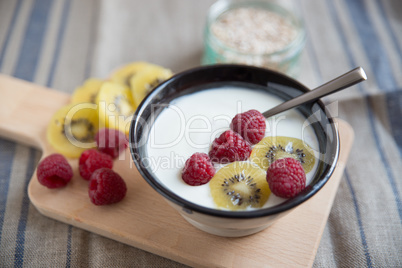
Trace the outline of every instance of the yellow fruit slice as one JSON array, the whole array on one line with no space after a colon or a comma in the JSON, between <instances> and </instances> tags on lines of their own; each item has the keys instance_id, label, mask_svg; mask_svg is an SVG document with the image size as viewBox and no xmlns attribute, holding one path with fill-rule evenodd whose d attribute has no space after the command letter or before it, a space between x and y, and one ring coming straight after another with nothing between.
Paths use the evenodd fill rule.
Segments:
<instances>
[{"instance_id":1,"label":"yellow fruit slice","mask_svg":"<svg viewBox=\"0 0 402 268\"><path fill-rule=\"evenodd\" d=\"M218 208L223 208L231 210L243 210L249 208L261 208L267 201L271 192L266 179L266 172L253 163L245 161L243 162L237 161L225 166L218 171L210 181L209 184L211 192L214 202Z\"/></svg>"},{"instance_id":2,"label":"yellow fruit slice","mask_svg":"<svg viewBox=\"0 0 402 268\"><path fill-rule=\"evenodd\" d=\"M119 83L124 85L126 86L130 86L130 81L131 77L146 68L152 66L156 66L156 65L146 62L138 61L140 62L135 62L125 65L122 67L116 70L111 74L110 79L113 82Z\"/></svg>"},{"instance_id":3,"label":"yellow fruit slice","mask_svg":"<svg viewBox=\"0 0 402 268\"><path fill-rule=\"evenodd\" d=\"M73 103L96 103L96 98L99 91L103 82L102 80L95 78L89 78L84 82L82 86L76 88L74 92L73 93L71 101Z\"/></svg>"},{"instance_id":4,"label":"yellow fruit slice","mask_svg":"<svg viewBox=\"0 0 402 268\"><path fill-rule=\"evenodd\" d=\"M121 84L116 83L112 82L105 82L102 86L98 94L97 100L100 123L102 127L105 127L117 129L128 135L129 131L130 124L135 108L129 88Z\"/></svg>"},{"instance_id":5,"label":"yellow fruit slice","mask_svg":"<svg viewBox=\"0 0 402 268\"><path fill-rule=\"evenodd\" d=\"M306 144L301 140L296 138L281 136L270 136L263 139L257 144L255 146L252 151L250 156L250 160L252 161L262 168L262 169L267 170L270 164L272 164L275 160L283 158L290 157L300 161L304 169L305 173L310 172L314 166L315 160L314 151Z\"/></svg>"},{"instance_id":6,"label":"yellow fruit slice","mask_svg":"<svg viewBox=\"0 0 402 268\"><path fill-rule=\"evenodd\" d=\"M170 70L159 66L148 66L148 67L139 72L134 76L133 75L130 81L130 84L135 105L138 106L145 97L148 94L158 85L162 82L171 77L174 74Z\"/></svg>"},{"instance_id":7,"label":"yellow fruit slice","mask_svg":"<svg viewBox=\"0 0 402 268\"><path fill-rule=\"evenodd\" d=\"M54 114L47 128L47 140L52 147L58 152L70 158L78 158L84 150L95 147L96 145L94 138L98 128L98 118L97 107L95 104L87 103L81 103L79 104L71 104L63 107Z\"/></svg>"}]
</instances>

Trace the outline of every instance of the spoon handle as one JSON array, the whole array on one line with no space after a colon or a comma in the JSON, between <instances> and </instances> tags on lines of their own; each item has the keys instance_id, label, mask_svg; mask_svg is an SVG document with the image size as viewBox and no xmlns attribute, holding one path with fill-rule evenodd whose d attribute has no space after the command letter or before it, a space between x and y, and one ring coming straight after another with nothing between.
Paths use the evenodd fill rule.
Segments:
<instances>
[{"instance_id":1,"label":"spoon handle","mask_svg":"<svg viewBox=\"0 0 402 268\"><path fill-rule=\"evenodd\" d=\"M363 81L367 79L367 77L362 67L358 67L324 84L310 91L290 100L283 103L263 113L263 117L267 118L295 107L307 102L315 101L320 98L339 91L346 88Z\"/></svg>"}]
</instances>

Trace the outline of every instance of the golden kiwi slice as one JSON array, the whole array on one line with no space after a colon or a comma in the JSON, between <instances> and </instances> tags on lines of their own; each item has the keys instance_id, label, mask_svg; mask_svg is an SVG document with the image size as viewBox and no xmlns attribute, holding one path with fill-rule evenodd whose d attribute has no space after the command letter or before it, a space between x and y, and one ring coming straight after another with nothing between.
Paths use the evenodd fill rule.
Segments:
<instances>
[{"instance_id":1,"label":"golden kiwi slice","mask_svg":"<svg viewBox=\"0 0 402 268\"><path fill-rule=\"evenodd\" d=\"M130 86L130 80L132 76L136 74L140 71L148 67L152 66L156 66L156 65L146 62L138 61L140 62L135 62L125 65L122 67L116 70L111 74L110 79L113 82L119 83L124 85L126 86Z\"/></svg>"},{"instance_id":2,"label":"golden kiwi slice","mask_svg":"<svg viewBox=\"0 0 402 268\"><path fill-rule=\"evenodd\" d=\"M86 103L82 103L80 104L71 104L63 107L54 114L47 128L47 140L52 147L58 152L70 158L78 158L84 150L97 146L94 140L96 132L98 131L98 116L96 104Z\"/></svg>"},{"instance_id":3,"label":"golden kiwi slice","mask_svg":"<svg viewBox=\"0 0 402 268\"><path fill-rule=\"evenodd\" d=\"M297 138L281 136L270 136L263 139L257 144L255 146L252 151L250 156L250 160L259 165L262 169L267 170L270 164L272 164L275 160L283 158L290 157L300 161L304 169L305 173L310 172L314 166L315 162L315 158L313 150L306 144L301 140Z\"/></svg>"},{"instance_id":4,"label":"golden kiwi slice","mask_svg":"<svg viewBox=\"0 0 402 268\"><path fill-rule=\"evenodd\" d=\"M73 93L71 102L74 103L86 103L84 102L92 103L96 104L96 98L99 91L103 82L102 80L95 78L89 78L84 82L82 86L76 88Z\"/></svg>"},{"instance_id":5,"label":"golden kiwi slice","mask_svg":"<svg viewBox=\"0 0 402 268\"><path fill-rule=\"evenodd\" d=\"M232 210L243 210L249 208L261 208L266 202L271 192L266 179L266 172L253 163L245 161L237 161L223 167L213 176L209 183L212 197L217 207Z\"/></svg>"},{"instance_id":6,"label":"golden kiwi slice","mask_svg":"<svg viewBox=\"0 0 402 268\"><path fill-rule=\"evenodd\" d=\"M130 84L135 105L138 106L145 97L148 94L158 85L162 82L171 77L173 73L168 69L158 66L149 66L139 72L130 79Z\"/></svg>"},{"instance_id":7,"label":"golden kiwi slice","mask_svg":"<svg viewBox=\"0 0 402 268\"><path fill-rule=\"evenodd\" d=\"M131 93L128 87L118 83L110 82L105 82L102 86L98 94L97 99L99 118L101 126L111 128L117 129L128 135L129 131L130 122L135 109L132 98Z\"/></svg>"}]
</instances>

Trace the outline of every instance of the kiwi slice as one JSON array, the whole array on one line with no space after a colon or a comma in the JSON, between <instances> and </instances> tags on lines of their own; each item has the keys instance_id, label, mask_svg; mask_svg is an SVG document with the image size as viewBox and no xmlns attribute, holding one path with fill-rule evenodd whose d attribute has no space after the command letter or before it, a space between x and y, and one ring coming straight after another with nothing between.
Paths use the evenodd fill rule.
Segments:
<instances>
[{"instance_id":1,"label":"kiwi slice","mask_svg":"<svg viewBox=\"0 0 402 268\"><path fill-rule=\"evenodd\" d=\"M243 210L249 208L261 208L266 202L271 192L266 179L266 172L253 163L245 161L237 161L223 167L213 176L209 183L212 197L217 207L232 210Z\"/></svg>"},{"instance_id":2,"label":"kiwi slice","mask_svg":"<svg viewBox=\"0 0 402 268\"><path fill-rule=\"evenodd\" d=\"M130 84L135 105L138 106L145 97L148 94L159 84L172 76L172 72L168 69L158 66L149 66L145 68L132 77L130 81Z\"/></svg>"},{"instance_id":3,"label":"kiwi slice","mask_svg":"<svg viewBox=\"0 0 402 268\"><path fill-rule=\"evenodd\" d=\"M105 82L101 87L97 97L98 110L99 114L99 119L102 127L112 128L117 129L128 135L129 131L130 122L135 109L132 98L130 89L128 87L118 83L110 82Z\"/></svg>"},{"instance_id":4,"label":"kiwi slice","mask_svg":"<svg viewBox=\"0 0 402 268\"><path fill-rule=\"evenodd\" d=\"M295 159L299 161L302 165L305 172L306 173L310 172L314 166L315 162L315 158L313 150L306 144L301 140L297 138L281 136L270 136L263 139L257 144L255 146L252 151L250 156L250 160L259 165L262 169L267 170L270 165L276 160L278 159L290 157Z\"/></svg>"},{"instance_id":5,"label":"kiwi slice","mask_svg":"<svg viewBox=\"0 0 402 268\"><path fill-rule=\"evenodd\" d=\"M95 139L95 135L98 129L98 115L96 105L89 103L82 103L80 104L71 104L63 107L54 114L47 128L47 141L56 151L70 158L78 158L85 149L96 147Z\"/></svg>"},{"instance_id":6,"label":"kiwi slice","mask_svg":"<svg viewBox=\"0 0 402 268\"><path fill-rule=\"evenodd\" d=\"M147 62L143 62L139 61L140 62L133 62L122 67L116 70L111 74L110 79L113 82L119 83L124 85L126 86L130 86L130 79L139 72L144 69L151 66L157 66L155 65Z\"/></svg>"},{"instance_id":7,"label":"kiwi slice","mask_svg":"<svg viewBox=\"0 0 402 268\"><path fill-rule=\"evenodd\" d=\"M103 83L103 81L99 79L93 78L89 78L84 82L82 86L76 88L73 93L71 102L74 103L86 103L86 102L95 104L97 95Z\"/></svg>"}]
</instances>

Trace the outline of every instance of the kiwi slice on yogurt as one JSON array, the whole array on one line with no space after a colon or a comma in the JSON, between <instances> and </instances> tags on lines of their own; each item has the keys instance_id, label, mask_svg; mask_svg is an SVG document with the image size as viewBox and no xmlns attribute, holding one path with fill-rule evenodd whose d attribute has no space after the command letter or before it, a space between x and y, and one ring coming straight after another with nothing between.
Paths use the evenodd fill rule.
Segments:
<instances>
[{"instance_id":1,"label":"kiwi slice on yogurt","mask_svg":"<svg viewBox=\"0 0 402 268\"><path fill-rule=\"evenodd\" d=\"M290 157L295 159L299 161L302 165L305 172L306 173L310 172L313 168L315 163L315 158L313 150L305 143L301 140L297 138L281 136L269 136L261 140L253 149L250 156L250 160L257 164L261 169L267 170L270 165L276 160L278 159Z\"/></svg>"},{"instance_id":2,"label":"kiwi slice on yogurt","mask_svg":"<svg viewBox=\"0 0 402 268\"><path fill-rule=\"evenodd\" d=\"M215 204L218 208L233 210L244 210L248 208L261 208L266 202L271 192L266 179L266 172L253 163L246 161L237 161L221 168L213 177L209 183L212 197Z\"/></svg>"}]
</instances>

